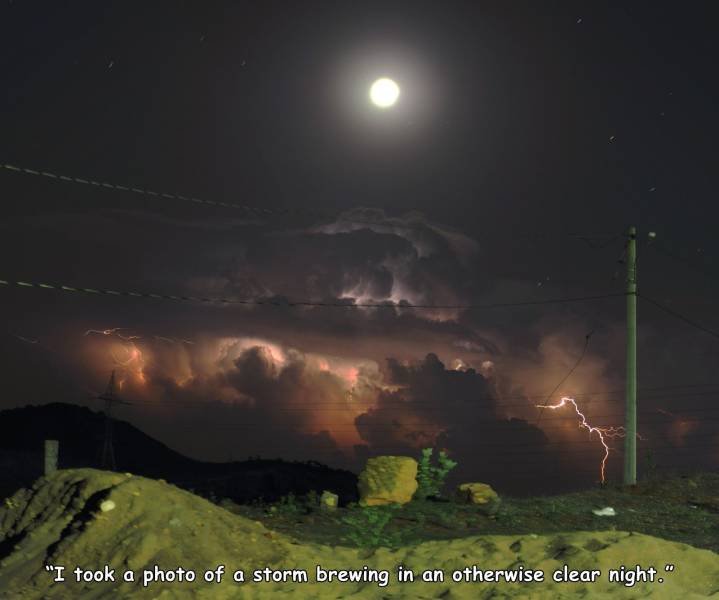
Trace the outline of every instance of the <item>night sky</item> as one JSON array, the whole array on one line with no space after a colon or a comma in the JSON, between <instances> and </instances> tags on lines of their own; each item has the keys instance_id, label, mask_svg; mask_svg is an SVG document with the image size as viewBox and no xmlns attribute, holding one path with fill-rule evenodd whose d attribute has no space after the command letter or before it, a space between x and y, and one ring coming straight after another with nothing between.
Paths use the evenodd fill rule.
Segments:
<instances>
[{"instance_id":1,"label":"night sky","mask_svg":"<svg viewBox=\"0 0 719 600\"><path fill-rule=\"evenodd\" d=\"M719 251L716 198L719 122L718 40L710 2L453 1L71 2L4 0L0 8L0 279L112 290L250 301L246 304L196 302L0 286L1 408L60 401L101 408L91 397L104 389L112 369L116 369L122 398L133 403L116 414L192 458L220 461L254 456L306 460L359 470L369 455L418 454L421 447L445 448L459 463L457 476L519 491L553 490L597 482L603 449L569 407L541 412L535 407L571 394L593 426L620 426L624 419L624 234L629 224L638 226L638 291L675 314L639 298L638 375L639 477L652 461L661 469L719 468ZM380 110L368 100L370 84L386 75L402 89L396 106ZM612 439L607 478L621 480L623 440ZM350 305L387 303L382 309Z\"/></svg>"}]
</instances>

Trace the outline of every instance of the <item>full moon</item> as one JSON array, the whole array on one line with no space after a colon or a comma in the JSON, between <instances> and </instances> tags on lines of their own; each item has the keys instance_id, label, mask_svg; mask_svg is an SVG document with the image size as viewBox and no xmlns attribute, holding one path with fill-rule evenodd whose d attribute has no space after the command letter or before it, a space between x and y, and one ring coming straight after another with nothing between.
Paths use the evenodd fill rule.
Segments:
<instances>
[{"instance_id":1,"label":"full moon","mask_svg":"<svg viewBox=\"0 0 719 600\"><path fill-rule=\"evenodd\" d=\"M387 108L393 106L396 102L399 96L400 92L399 86L392 79L386 78L382 78L375 81L370 88L370 99L375 105L381 108Z\"/></svg>"}]
</instances>

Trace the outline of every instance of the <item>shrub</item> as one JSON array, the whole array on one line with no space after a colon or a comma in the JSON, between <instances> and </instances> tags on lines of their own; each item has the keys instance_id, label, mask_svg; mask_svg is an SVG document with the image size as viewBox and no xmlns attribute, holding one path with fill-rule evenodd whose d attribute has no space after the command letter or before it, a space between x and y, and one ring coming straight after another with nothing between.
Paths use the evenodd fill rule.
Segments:
<instances>
[{"instance_id":1,"label":"shrub","mask_svg":"<svg viewBox=\"0 0 719 600\"><path fill-rule=\"evenodd\" d=\"M294 493L290 492L289 494L280 498L279 501L271 505L267 510L267 514L271 516L279 516L292 517L297 516L305 512L303 508L299 503Z\"/></svg>"},{"instance_id":2,"label":"shrub","mask_svg":"<svg viewBox=\"0 0 719 600\"><path fill-rule=\"evenodd\" d=\"M650 449L646 455L645 461L646 465L646 472L645 479L650 481L656 479L657 475L657 467L658 467L654 453Z\"/></svg>"},{"instance_id":3,"label":"shrub","mask_svg":"<svg viewBox=\"0 0 719 600\"><path fill-rule=\"evenodd\" d=\"M313 489L306 494L304 498L304 503L308 511L314 510L318 508L320 503L320 495L317 491Z\"/></svg>"},{"instance_id":4,"label":"shrub","mask_svg":"<svg viewBox=\"0 0 719 600\"><path fill-rule=\"evenodd\" d=\"M399 534L390 534L384 531L393 517L395 511L401 507L397 503L383 506L367 506L354 509L346 516L341 519L349 530L345 538L361 548L376 548L380 546L395 546L399 544Z\"/></svg>"},{"instance_id":5,"label":"shrub","mask_svg":"<svg viewBox=\"0 0 719 600\"><path fill-rule=\"evenodd\" d=\"M458 463L448 458L446 452L440 451L438 458L438 466L431 465L431 460L433 452L433 448L424 448L418 464L418 471L417 475L418 487L415 493L415 498L424 500L430 497L435 497L439 496L446 477L451 470L455 467Z\"/></svg>"}]
</instances>

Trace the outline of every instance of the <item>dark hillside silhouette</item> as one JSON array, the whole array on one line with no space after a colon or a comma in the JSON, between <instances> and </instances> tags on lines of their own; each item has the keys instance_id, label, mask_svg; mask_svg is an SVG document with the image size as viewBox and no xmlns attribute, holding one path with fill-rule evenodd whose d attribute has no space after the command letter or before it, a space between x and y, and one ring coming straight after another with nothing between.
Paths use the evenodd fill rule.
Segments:
<instances>
[{"instance_id":1,"label":"dark hillside silhouette","mask_svg":"<svg viewBox=\"0 0 719 600\"><path fill-rule=\"evenodd\" d=\"M336 470L314 462L303 463L261 459L223 463L202 462L187 457L173 450L125 421L115 420L113 426L118 471L162 479L201 494L228 498L241 503L261 499L274 501L290 493L301 495L313 490L320 492L326 489L338 493L342 504L356 500L356 475L348 471ZM43 444L45 439L57 439L60 445L59 468L99 467L104 428L104 414L76 405L61 403L52 403L41 406L32 405L0 412L0 495L7 496L20 487L29 485L43 473Z\"/></svg>"}]
</instances>

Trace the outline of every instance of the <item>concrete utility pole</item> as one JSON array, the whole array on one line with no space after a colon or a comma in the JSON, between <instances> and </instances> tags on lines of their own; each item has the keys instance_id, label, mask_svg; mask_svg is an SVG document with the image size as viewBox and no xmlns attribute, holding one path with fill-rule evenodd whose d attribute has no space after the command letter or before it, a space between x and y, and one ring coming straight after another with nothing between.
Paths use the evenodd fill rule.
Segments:
<instances>
[{"instance_id":1,"label":"concrete utility pole","mask_svg":"<svg viewBox=\"0 0 719 600\"><path fill-rule=\"evenodd\" d=\"M115 371L113 370L110 377L106 391L95 398L105 401L105 428L104 439L101 458L101 465L103 469L117 470L113 443L113 429L112 408L114 404L131 404L118 399L115 394Z\"/></svg>"},{"instance_id":2,"label":"concrete utility pole","mask_svg":"<svg viewBox=\"0 0 719 600\"><path fill-rule=\"evenodd\" d=\"M624 485L636 485L636 441L637 437L636 416L636 403L637 381L636 357L637 314L636 310L637 292L637 275L636 226L629 226L627 233L626 260L627 278L626 296L627 300L626 328L626 397L625 420L624 467Z\"/></svg>"},{"instance_id":3,"label":"concrete utility pole","mask_svg":"<svg viewBox=\"0 0 719 600\"><path fill-rule=\"evenodd\" d=\"M59 441L46 439L44 442L44 475L48 476L57 471L59 448Z\"/></svg>"}]
</instances>

